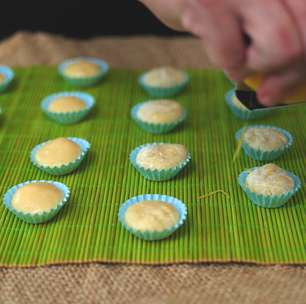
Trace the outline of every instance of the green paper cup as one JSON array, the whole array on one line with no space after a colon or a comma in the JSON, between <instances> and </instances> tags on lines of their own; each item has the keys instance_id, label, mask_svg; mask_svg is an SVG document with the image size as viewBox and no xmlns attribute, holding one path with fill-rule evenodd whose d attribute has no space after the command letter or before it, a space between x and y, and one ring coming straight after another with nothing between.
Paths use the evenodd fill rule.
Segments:
<instances>
[{"instance_id":1,"label":"green paper cup","mask_svg":"<svg viewBox=\"0 0 306 304\"><path fill-rule=\"evenodd\" d=\"M68 137L68 139L80 146L81 152L78 158L73 161L61 166L44 166L40 164L36 161L36 155L37 151L41 148L47 143L49 142L49 141L42 143L34 147L30 154L30 158L32 163L39 169L51 175L59 176L68 174L75 170L79 167L81 163L86 157L90 148L90 146L89 142L83 139L74 137Z\"/></svg>"},{"instance_id":2,"label":"green paper cup","mask_svg":"<svg viewBox=\"0 0 306 304\"><path fill-rule=\"evenodd\" d=\"M225 100L231 112L238 118L242 120L253 120L262 118L268 115L272 111L269 109L264 109L266 108L261 109L251 110L246 109L246 110L240 108L236 106L233 102L233 98L235 95L235 91L236 90L232 89L225 94Z\"/></svg>"},{"instance_id":3,"label":"green paper cup","mask_svg":"<svg viewBox=\"0 0 306 304\"><path fill-rule=\"evenodd\" d=\"M138 82L139 84L150 96L155 97L163 98L177 95L184 90L187 86L190 80L190 79L187 73L185 73L185 78L180 84L173 86L168 87L164 87L152 86L145 83L144 79L145 73L139 77Z\"/></svg>"},{"instance_id":4,"label":"green paper cup","mask_svg":"<svg viewBox=\"0 0 306 304\"><path fill-rule=\"evenodd\" d=\"M101 81L108 73L109 72L109 68L108 64L104 61L96 58L86 57L77 57L79 58L75 58L68 60L64 61L63 63L58 66L58 71L60 75L65 81L74 86L85 87L94 85ZM85 61L96 64L100 67L100 71L97 75L89 77L71 77L65 74L65 70L70 64L74 64L80 61Z\"/></svg>"},{"instance_id":5,"label":"green paper cup","mask_svg":"<svg viewBox=\"0 0 306 304\"><path fill-rule=\"evenodd\" d=\"M3 201L6 208L14 214L20 219L28 223L37 224L46 222L50 220L61 210L68 200L70 195L70 191L68 187L61 183L52 181L40 180L35 180L33 181L28 181L14 186L7 191L4 196ZM36 213L27 213L21 212L12 207L12 199L17 190L22 187L31 183L47 183L51 184L55 186L64 193L64 197L62 201L60 201L56 207L46 212Z\"/></svg>"},{"instance_id":6,"label":"green paper cup","mask_svg":"<svg viewBox=\"0 0 306 304\"><path fill-rule=\"evenodd\" d=\"M86 93L78 92L62 92L60 93L53 94L49 96L42 100L41 104L41 108L44 113L51 119L59 123L64 125L77 123L86 117L95 105L95 101L94 97ZM52 112L48 110L49 105L55 100L60 97L64 97L67 96L72 96L80 99L85 102L86 106L85 108L79 111L69 112L58 113Z\"/></svg>"},{"instance_id":7,"label":"green paper cup","mask_svg":"<svg viewBox=\"0 0 306 304\"><path fill-rule=\"evenodd\" d=\"M251 125L247 127L246 128L258 127L256 128L270 128L275 130L283 134L287 139L287 144L284 145L278 149L267 151L256 149L253 148L246 143L242 143L242 148L245 154L255 160L266 161L270 161L278 158L291 147L293 142L293 138L291 134L287 131L283 129L276 127L268 125ZM243 131L244 133L245 128L241 128L237 131L235 136L237 141L240 141L241 135Z\"/></svg>"},{"instance_id":8,"label":"green paper cup","mask_svg":"<svg viewBox=\"0 0 306 304\"><path fill-rule=\"evenodd\" d=\"M156 134L160 134L169 132L176 128L179 125L185 121L187 116L187 112L183 107L183 112L180 118L175 121L171 123L166 123L162 124L158 123L149 123L139 119L138 114L139 109L147 102L141 102L143 103L136 104L131 110L131 116L132 118L137 124L140 127L144 130L150 133Z\"/></svg>"},{"instance_id":9,"label":"green paper cup","mask_svg":"<svg viewBox=\"0 0 306 304\"><path fill-rule=\"evenodd\" d=\"M146 179L156 181L163 181L168 180L176 176L182 170L186 167L191 160L191 155L188 151L187 158L182 161L175 167L169 169L161 170L155 170L147 169L139 165L136 160L138 154L142 148L158 144L164 144L162 143L150 143L148 144L142 145L136 148L131 152L130 157L130 161L132 164L140 174L146 178Z\"/></svg>"},{"instance_id":10,"label":"green paper cup","mask_svg":"<svg viewBox=\"0 0 306 304\"><path fill-rule=\"evenodd\" d=\"M249 173L256 169L256 167L242 172L239 176L238 180L239 184L246 194L247 196L251 201L253 203L258 206L266 208L275 208L283 206L300 188L301 187L301 183L299 178L290 172L287 171L287 174L292 178L294 182L294 186L292 190L281 195L268 195L270 196L258 194L252 191L247 187L246 183L246 179Z\"/></svg>"},{"instance_id":11,"label":"green paper cup","mask_svg":"<svg viewBox=\"0 0 306 304\"><path fill-rule=\"evenodd\" d=\"M163 239L166 238L175 232L178 228L182 226L187 216L187 208L183 202L173 197L165 195L155 194L146 194L142 195L136 196L128 200L120 207L118 216L121 223L126 230L138 237L145 240L150 240L150 241ZM132 228L127 225L125 221L125 214L128 208L133 205L145 200L162 201L175 207L179 214L179 218L176 224L168 229L160 232L152 231L140 231Z\"/></svg>"},{"instance_id":12,"label":"green paper cup","mask_svg":"<svg viewBox=\"0 0 306 304\"><path fill-rule=\"evenodd\" d=\"M11 84L12 83L15 76L15 75L14 71L10 68L6 66L0 66L0 75L1 73L4 77L4 79L1 83L0 81L0 92L4 92Z\"/></svg>"}]
</instances>

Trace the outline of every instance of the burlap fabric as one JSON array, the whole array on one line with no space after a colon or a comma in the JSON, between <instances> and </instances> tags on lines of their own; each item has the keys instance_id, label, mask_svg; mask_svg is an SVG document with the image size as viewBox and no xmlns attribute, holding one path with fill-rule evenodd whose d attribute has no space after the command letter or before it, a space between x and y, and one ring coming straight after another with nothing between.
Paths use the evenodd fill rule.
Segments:
<instances>
[{"instance_id":1,"label":"burlap fabric","mask_svg":"<svg viewBox=\"0 0 306 304\"><path fill-rule=\"evenodd\" d=\"M24 33L18 33L0 44L0 63L10 65L26 66L33 64L57 64L64 59L80 55L89 56L97 56L103 58L109 63L111 67L128 68L145 68L154 67L157 65L172 64L181 67L205 67L208 65L206 57L197 40L192 38L161 39L156 37L149 37L144 39L143 37L121 38L120 37L98 38L83 41L65 38L58 36L52 36L41 33L36 34Z\"/></svg>"},{"instance_id":2,"label":"burlap fabric","mask_svg":"<svg viewBox=\"0 0 306 304\"><path fill-rule=\"evenodd\" d=\"M248 303L269 304L287 304L305 303L306 295L305 285L306 277L306 271L299 267L267 267L245 266L187 265L160 267L126 266L117 265L93 265L47 267L27 269L0 269L0 303L35 303L54 304L79 303L119 303L150 304L164 303L179 304L184 303L193 304L202 303L231 304Z\"/></svg>"},{"instance_id":3,"label":"burlap fabric","mask_svg":"<svg viewBox=\"0 0 306 304\"><path fill-rule=\"evenodd\" d=\"M231 265L204 265L144 266L85 264L83 265L67 265L31 268L0 268L0 303L127 303L143 303L147 304L156 303L223 303L230 304L267 303L271 304L296 303L306 303L306 267ZM163 39L151 37L123 38L100 38L83 41L69 39L43 34L19 33L0 44L0 64L24 66L34 64L56 64L65 58L81 55L98 56L106 59L113 67L146 68L158 65L171 64L182 67L207 67L207 61L198 41L191 38Z\"/></svg>"}]
</instances>

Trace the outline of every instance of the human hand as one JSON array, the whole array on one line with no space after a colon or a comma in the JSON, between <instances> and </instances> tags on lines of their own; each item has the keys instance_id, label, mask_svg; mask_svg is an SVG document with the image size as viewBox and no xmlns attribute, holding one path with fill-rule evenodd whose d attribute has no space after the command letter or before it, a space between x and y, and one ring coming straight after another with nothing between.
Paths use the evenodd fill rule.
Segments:
<instances>
[{"instance_id":1,"label":"human hand","mask_svg":"<svg viewBox=\"0 0 306 304\"><path fill-rule=\"evenodd\" d=\"M140 0L143 4L147 6L161 21L171 28L180 31L184 30L182 23L182 16L188 4L188 0Z\"/></svg>"},{"instance_id":2,"label":"human hand","mask_svg":"<svg viewBox=\"0 0 306 304\"><path fill-rule=\"evenodd\" d=\"M290 94L293 88L306 80L305 48L306 34L306 7L302 0L289 1L239 0L191 0L182 14L183 26L201 38L209 58L216 66L225 70L232 79L239 81L255 72L261 72L265 74L265 79L257 91L260 100L268 106ZM250 39L250 45L245 40L243 34L247 34Z\"/></svg>"}]
</instances>

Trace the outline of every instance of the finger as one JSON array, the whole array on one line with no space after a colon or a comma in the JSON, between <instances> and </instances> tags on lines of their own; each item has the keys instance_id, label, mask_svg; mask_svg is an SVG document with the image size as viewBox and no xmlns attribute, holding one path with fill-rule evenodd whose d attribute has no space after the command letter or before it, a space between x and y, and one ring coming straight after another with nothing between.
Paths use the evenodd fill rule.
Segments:
<instances>
[{"instance_id":1,"label":"finger","mask_svg":"<svg viewBox=\"0 0 306 304\"><path fill-rule=\"evenodd\" d=\"M253 74L254 73L250 70L246 68L243 67L239 69L225 69L224 71L225 73L232 81L237 82L243 81L244 79Z\"/></svg>"},{"instance_id":2,"label":"finger","mask_svg":"<svg viewBox=\"0 0 306 304\"><path fill-rule=\"evenodd\" d=\"M245 0L240 10L244 9L242 13L244 17L244 25L247 33L251 38L252 42L247 52L247 66L251 69L259 71L268 72L286 67L299 60L303 52L303 47L295 24L290 14L281 1L275 1L257 0L249 1Z\"/></svg>"},{"instance_id":3,"label":"finger","mask_svg":"<svg viewBox=\"0 0 306 304\"><path fill-rule=\"evenodd\" d=\"M306 14L306 8L305 1L303 0L294 0L296 1L288 0L282 0L284 4L288 11L289 12L290 12L295 23L297 24L301 40L302 40L304 51L304 55L306 55L306 28L305 24Z\"/></svg>"},{"instance_id":4,"label":"finger","mask_svg":"<svg viewBox=\"0 0 306 304\"><path fill-rule=\"evenodd\" d=\"M143 4L147 6L159 19L169 27L173 29L178 31L182 31L184 30L181 23L181 19L182 13L185 8L185 5L186 1L184 0L166 0L168 1L160 0L140 0Z\"/></svg>"},{"instance_id":5,"label":"finger","mask_svg":"<svg viewBox=\"0 0 306 304\"><path fill-rule=\"evenodd\" d=\"M201 38L207 53L211 62L221 69L239 69L244 65L245 57L245 47L239 23L233 11L227 7L224 7L226 2L222 1L196 0L198 1L191 1L183 17L183 25L190 31ZM223 2L223 5L218 4Z\"/></svg>"},{"instance_id":6,"label":"finger","mask_svg":"<svg viewBox=\"0 0 306 304\"><path fill-rule=\"evenodd\" d=\"M292 68L284 70L275 74L271 74L265 78L261 86L257 91L257 95L259 99L263 104L268 105L274 105L284 101L289 100L290 96L293 96L297 88L303 84L305 84L306 74L306 65L297 65Z\"/></svg>"}]
</instances>

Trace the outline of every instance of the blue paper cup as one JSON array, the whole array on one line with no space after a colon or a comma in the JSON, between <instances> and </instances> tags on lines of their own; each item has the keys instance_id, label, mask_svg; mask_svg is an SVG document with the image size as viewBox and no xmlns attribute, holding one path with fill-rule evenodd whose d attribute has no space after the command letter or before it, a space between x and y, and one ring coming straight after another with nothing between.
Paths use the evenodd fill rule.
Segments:
<instances>
[{"instance_id":1,"label":"blue paper cup","mask_svg":"<svg viewBox=\"0 0 306 304\"><path fill-rule=\"evenodd\" d=\"M131 110L131 115L132 119L136 122L139 127L148 132L154 134L160 134L169 132L176 128L179 125L185 121L187 116L187 112L183 107L183 111L182 114L177 120L170 123L149 123L142 120L138 117L138 113L139 109L147 102L143 102L135 105Z\"/></svg>"},{"instance_id":2,"label":"blue paper cup","mask_svg":"<svg viewBox=\"0 0 306 304\"><path fill-rule=\"evenodd\" d=\"M30 158L32 163L39 169L51 175L59 176L68 174L75 170L79 167L81 163L86 157L90 148L90 146L89 142L83 139L74 137L70 137L66 138L68 139L75 143L80 147L81 151L80 155L73 161L63 165L59 166L45 166L38 163L36 159L36 155L37 151L50 141L45 142L38 145L33 148L30 154Z\"/></svg>"},{"instance_id":3,"label":"blue paper cup","mask_svg":"<svg viewBox=\"0 0 306 304\"><path fill-rule=\"evenodd\" d=\"M139 77L138 82L139 84L150 96L155 97L163 98L177 95L184 90L187 86L190 80L190 79L187 73L185 73L185 75L184 80L180 83L174 86L166 87L152 86L147 84L144 80L145 74L147 73L144 73Z\"/></svg>"},{"instance_id":4,"label":"blue paper cup","mask_svg":"<svg viewBox=\"0 0 306 304\"><path fill-rule=\"evenodd\" d=\"M40 180L35 180L29 181L14 186L7 191L4 196L3 201L5 207L20 219L28 223L35 224L46 222L50 220L61 210L68 200L70 195L70 191L68 187L61 183L52 181ZM39 213L27 213L21 212L12 207L12 199L17 190L22 187L26 185L32 183L48 183L53 185L63 192L64 196L63 200L59 202L57 206L53 208L48 211Z\"/></svg>"},{"instance_id":5,"label":"blue paper cup","mask_svg":"<svg viewBox=\"0 0 306 304\"><path fill-rule=\"evenodd\" d=\"M294 182L294 186L292 190L281 195L264 195L258 194L252 191L247 187L246 183L246 179L249 173L256 169L256 167L255 167L248 170L242 172L239 176L238 180L239 184L248 197L251 201L253 203L258 206L266 208L275 208L283 206L296 192L300 189L301 185L300 179L292 173L287 171L287 174L292 178Z\"/></svg>"},{"instance_id":6,"label":"blue paper cup","mask_svg":"<svg viewBox=\"0 0 306 304\"><path fill-rule=\"evenodd\" d=\"M15 75L14 71L10 68L6 66L0 66L0 75L1 73L4 77L4 79L1 83L0 81L0 92L4 92L10 85L12 83L15 76Z\"/></svg>"},{"instance_id":7,"label":"blue paper cup","mask_svg":"<svg viewBox=\"0 0 306 304\"><path fill-rule=\"evenodd\" d=\"M100 59L89 57L77 57L79 58L75 58L68 60L65 61L58 66L58 71L62 78L70 84L74 86L85 87L94 85L101 81L108 73L109 71L109 65L104 61ZM78 62L80 61L85 61L96 64L100 67L100 71L97 75L88 77L72 77L65 74L65 69L70 65Z\"/></svg>"},{"instance_id":8,"label":"blue paper cup","mask_svg":"<svg viewBox=\"0 0 306 304\"><path fill-rule=\"evenodd\" d=\"M187 209L184 203L176 198L171 196L156 194L142 194L144 195L135 196L123 203L119 210L119 215L118 213L119 220L125 229L136 236L145 240L150 240L150 241L163 239L169 236L180 227L181 227L186 219L187 215ZM154 231L140 231L129 227L125 221L125 214L128 208L133 205L145 200L156 201L162 201L174 207L177 211L179 215L179 219L175 225L165 230L160 232Z\"/></svg>"},{"instance_id":9,"label":"blue paper cup","mask_svg":"<svg viewBox=\"0 0 306 304\"><path fill-rule=\"evenodd\" d=\"M163 181L168 180L174 177L180 173L188 164L191 160L191 155L188 151L187 157L176 166L172 168L161 170L155 170L147 169L138 164L136 160L138 154L142 148L158 144L164 144L162 143L148 143L135 148L131 153L129 159L130 157L130 161L137 171L144 177L149 180L158 181Z\"/></svg>"},{"instance_id":10,"label":"blue paper cup","mask_svg":"<svg viewBox=\"0 0 306 304\"><path fill-rule=\"evenodd\" d=\"M73 124L78 122L85 118L89 113L95 105L95 101L94 97L89 94L80 92L61 92L54 94L50 95L43 99L41 103L41 108L44 113L51 119L61 124ZM65 97L67 96L72 96L80 99L86 104L85 108L79 111L69 112L58 113L52 112L48 110L49 105L55 100L60 97Z\"/></svg>"},{"instance_id":11,"label":"blue paper cup","mask_svg":"<svg viewBox=\"0 0 306 304\"><path fill-rule=\"evenodd\" d=\"M235 89L232 89L225 94L225 100L231 112L238 118L242 120L250 120L259 119L264 117L270 114L271 110L269 109L264 109L266 108L260 109L251 110L245 109L245 110L238 107L233 103L233 98L235 95Z\"/></svg>"},{"instance_id":12,"label":"blue paper cup","mask_svg":"<svg viewBox=\"0 0 306 304\"><path fill-rule=\"evenodd\" d=\"M261 128L270 128L279 132L283 134L287 139L287 144L283 145L279 149L275 149L270 151L266 151L253 148L246 143L242 142L242 148L245 154L254 159L255 160L266 161L270 161L278 158L291 147L293 142L293 138L291 134L287 131L283 129L276 127L268 125L251 125L247 127L246 128L254 128L252 127ZM243 128L242 128L237 131L235 136L237 141L239 142L241 138L241 134L244 132L245 128Z\"/></svg>"}]
</instances>

